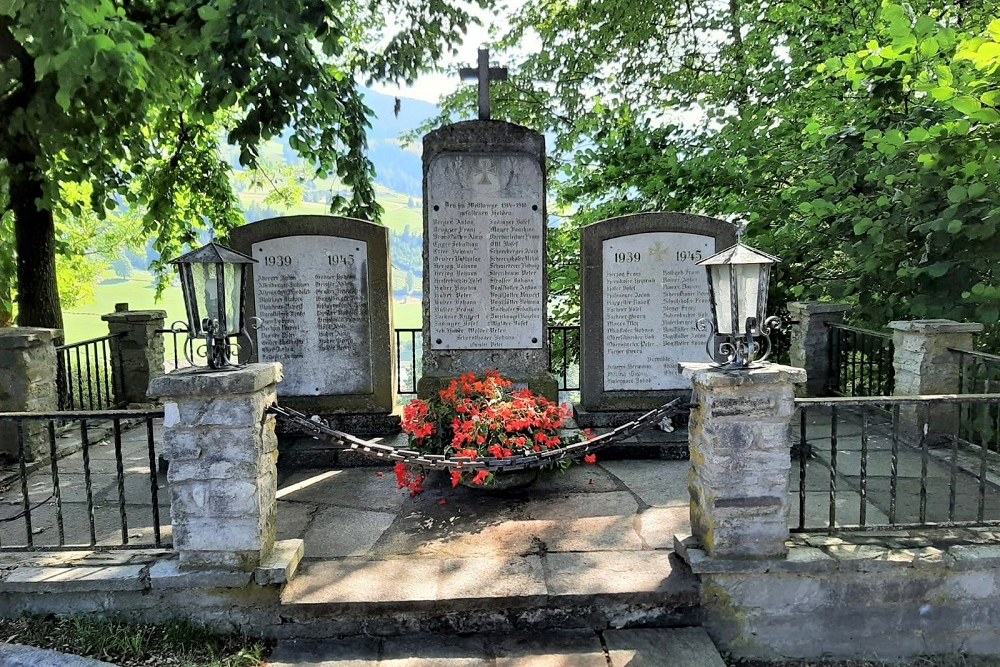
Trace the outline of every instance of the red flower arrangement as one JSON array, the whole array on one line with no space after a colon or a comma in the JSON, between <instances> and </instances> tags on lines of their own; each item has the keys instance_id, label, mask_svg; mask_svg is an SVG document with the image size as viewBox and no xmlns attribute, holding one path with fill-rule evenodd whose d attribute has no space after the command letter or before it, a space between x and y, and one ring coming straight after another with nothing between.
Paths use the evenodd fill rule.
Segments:
<instances>
[{"instance_id":1,"label":"red flower arrangement","mask_svg":"<svg viewBox=\"0 0 1000 667\"><path fill-rule=\"evenodd\" d=\"M448 456L467 457L471 460L487 456L499 459L540 452L558 447L565 442L559 433L570 414L569 405L560 406L526 389L514 391L512 382L504 378L496 371L488 371L480 378L471 373L451 382L438 396L428 400L415 399L404 408L402 429L408 435L410 448L423 452ZM450 475L453 487L464 481L476 486L490 485L495 476L486 470L470 471L453 470ZM408 488L413 496L422 491L424 476L414 474L404 463L395 468L400 488ZM590 454L587 462L595 462L597 458Z\"/></svg>"}]
</instances>

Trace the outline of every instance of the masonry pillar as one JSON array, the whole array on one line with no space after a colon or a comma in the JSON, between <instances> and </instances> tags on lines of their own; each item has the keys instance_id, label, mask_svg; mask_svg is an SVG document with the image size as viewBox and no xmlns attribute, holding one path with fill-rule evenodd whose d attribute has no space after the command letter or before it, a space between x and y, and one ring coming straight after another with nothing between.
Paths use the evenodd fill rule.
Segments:
<instances>
[{"instance_id":1,"label":"masonry pillar","mask_svg":"<svg viewBox=\"0 0 1000 667\"><path fill-rule=\"evenodd\" d=\"M14 328L0 328L0 412L53 412L58 410L56 337L61 338L63 331L56 329L18 327ZM47 431L47 422L40 420L21 421L26 461L46 455L49 450ZM17 424L13 422L0 422L0 455L12 459L19 457Z\"/></svg>"},{"instance_id":2,"label":"masonry pillar","mask_svg":"<svg viewBox=\"0 0 1000 667\"><path fill-rule=\"evenodd\" d=\"M147 390L152 379L164 374L164 337L155 331L164 328L166 312L162 310L148 310L130 311L127 304L118 304L115 312L102 316L102 320L108 323L109 334L116 337L111 340L112 355L118 375L114 383L117 403L126 405L147 402Z\"/></svg>"},{"instance_id":3,"label":"masonry pillar","mask_svg":"<svg viewBox=\"0 0 1000 667\"><path fill-rule=\"evenodd\" d=\"M277 450L274 417L265 410L276 401L276 388L281 379L281 365L277 363L258 363L221 371L207 372L203 369L190 369L159 376L150 383L149 394L164 400L164 435L163 457L169 461L168 480L170 484L173 543L182 567L252 570L271 553L275 534L277 476L276 472Z\"/></svg>"},{"instance_id":4,"label":"masonry pillar","mask_svg":"<svg viewBox=\"0 0 1000 667\"><path fill-rule=\"evenodd\" d=\"M894 321L887 326L893 331L894 395L901 396L935 394L956 394L961 392L961 358L948 348L973 350L975 335L983 330L983 325L978 323L962 323L945 319ZM919 439L926 424L928 433L954 434L958 426L958 409L953 405L928 405L926 413L923 406L903 405L900 409L900 432L913 439Z\"/></svg>"},{"instance_id":5,"label":"masonry pillar","mask_svg":"<svg viewBox=\"0 0 1000 667\"><path fill-rule=\"evenodd\" d=\"M799 392L807 396L822 396L829 381L831 372L830 357L830 324L841 323L851 307L846 304L811 302L789 302L787 306L790 317L795 324L791 327L791 337L789 355L791 366L805 369L807 376L806 382L797 388Z\"/></svg>"},{"instance_id":6,"label":"masonry pillar","mask_svg":"<svg viewBox=\"0 0 1000 667\"><path fill-rule=\"evenodd\" d=\"M794 412L795 385L806 381L804 369L764 363L760 368L740 371L721 371L710 364L681 363L681 373L692 380L695 406L689 422L691 518L692 533L711 556L718 558L764 558L784 555L787 551L788 481L790 466L789 425Z\"/></svg>"}]
</instances>

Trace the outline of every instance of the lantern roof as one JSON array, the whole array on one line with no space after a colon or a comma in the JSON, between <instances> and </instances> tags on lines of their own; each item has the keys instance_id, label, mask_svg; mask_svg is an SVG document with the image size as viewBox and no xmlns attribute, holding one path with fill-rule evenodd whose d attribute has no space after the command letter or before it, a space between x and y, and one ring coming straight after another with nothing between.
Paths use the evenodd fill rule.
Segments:
<instances>
[{"instance_id":1,"label":"lantern roof","mask_svg":"<svg viewBox=\"0 0 1000 667\"><path fill-rule=\"evenodd\" d=\"M170 264L215 264L219 263L232 264L245 264L258 263L253 258L214 242L209 242L207 245L183 255L171 261Z\"/></svg>"},{"instance_id":2,"label":"lantern roof","mask_svg":"<svg viewBox=\"0 0 1000 667\"><path fill-rule=\"evenodd\" d=\"M770 264L779 263L781 260L773 256L739 242L734 245L712 256L705 259L698 263L699 266L717 265L748 264Z\"/></svg>"}]
</instances>

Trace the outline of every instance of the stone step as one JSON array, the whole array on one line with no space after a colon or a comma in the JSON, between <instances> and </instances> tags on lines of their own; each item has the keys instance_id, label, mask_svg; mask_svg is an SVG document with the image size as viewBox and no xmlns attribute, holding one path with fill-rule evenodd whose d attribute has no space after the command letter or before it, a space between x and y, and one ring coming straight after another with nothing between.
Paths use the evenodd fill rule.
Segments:
<instances>
[{"instance_id":1,"label":"stone step","mask_svg":"<svg viewBox=\"0 0 1000 667\"><path fill-rule=\"evenodd\" d=\"M509 632L550 628L600 630L616 627L676 627L700 624L698 582L686 565L669 550L573 552L463 558L347 558L305 561L283 594L279 611L283 624L274 630L277 638L370 635L389 637L417 633Z\"/></svg>"},{"instance_id":2,"label":"stone step","mask_svg":"<svg viewBox=\"0 0 1000 667\"><path fill-rule=\"evenodd\" d=\"M505 667L726 667L720 654L705 631L700 626L668 629L635 629L594 631L582 630L556 630L542 634L521 632L507 635L483 634L464 636L419 635L396 638L363 637L331 640L286 640L278 643L268 663L269 667L360 667L364 666L395 667L467 667L480 666Z\"/></svg>"}]
</instances>

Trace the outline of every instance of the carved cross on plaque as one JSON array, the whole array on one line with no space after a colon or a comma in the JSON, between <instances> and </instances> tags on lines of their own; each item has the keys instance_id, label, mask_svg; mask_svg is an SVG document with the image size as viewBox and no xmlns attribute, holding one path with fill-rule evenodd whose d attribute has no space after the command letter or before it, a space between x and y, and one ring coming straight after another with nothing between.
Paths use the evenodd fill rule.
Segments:
<instances>
[{"instance_id":1,"label":"carved cross on plaque","mask_svg":"<svg viewBox=\"0 0 1000 667\"><path fill-rule=\"evenodd\" d=\"M459 73L463 80L478 79L478 111L480 120L487 120L491 119L489 89L491 81L500 81L507 80L508 74L508 69L504 67L489 67L489 49L483 48L478 50L478 67L471 67L461 68Z\"/></svg>"}]
</instances>

